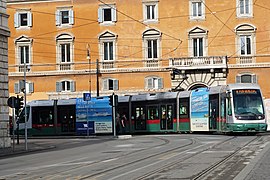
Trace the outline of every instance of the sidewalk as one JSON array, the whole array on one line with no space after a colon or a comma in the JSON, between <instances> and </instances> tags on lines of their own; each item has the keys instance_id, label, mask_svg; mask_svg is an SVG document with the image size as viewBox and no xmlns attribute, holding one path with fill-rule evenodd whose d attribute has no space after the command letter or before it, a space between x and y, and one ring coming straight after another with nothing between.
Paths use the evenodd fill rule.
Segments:
<instances>
[{"instance_id":1,"label":"sidewalk","mask_svg":"<svg viewBox=\"0 0 270 180\"><path fill-rule=\"evenodd\" d=\"M38 142L33 139L28 139L27 142L27 151L26 148L24 139L20 139L19 142L19 144L17 144L17 140L14 141L14 145L13 142L13 140L11 140L11 147L9 148L1 148L0 151L0 158L2 158L6 156L19 155L17 154L28 153L38 151L39 151L56 148L57 147L53 144L49 143L42 143Z\"/></svg>"}]
</instances>

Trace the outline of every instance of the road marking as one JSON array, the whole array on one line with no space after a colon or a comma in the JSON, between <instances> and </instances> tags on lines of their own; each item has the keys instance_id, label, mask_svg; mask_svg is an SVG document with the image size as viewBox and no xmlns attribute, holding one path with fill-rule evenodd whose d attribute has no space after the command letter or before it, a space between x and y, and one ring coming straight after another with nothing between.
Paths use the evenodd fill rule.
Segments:
<instances>
[{"instance_id":1,"label":"road marking","mask_svg":"<svg viewBox=\"0 0 270 180\"><path fill-rule=\"evenodd\" d=\"M112 158L114 159L110 159L102 161L100 162L109 162L119 159L117 158Z\"/></svg>"}]
</instances>

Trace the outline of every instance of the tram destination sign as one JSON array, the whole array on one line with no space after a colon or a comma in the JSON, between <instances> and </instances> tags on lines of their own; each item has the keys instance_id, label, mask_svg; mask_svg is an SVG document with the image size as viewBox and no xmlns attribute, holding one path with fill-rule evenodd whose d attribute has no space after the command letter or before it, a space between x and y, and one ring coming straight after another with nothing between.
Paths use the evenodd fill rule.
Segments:
<instances>
[{"instance_id":1,"label":"tram destination sign","mask_svg":"<svg viewBox=\"0 0 270 180\"><path fill-rule=\"evenodd\" d=\"M253 89L239 89L241 90L236 90L236 94L257 94L257 90Z\"/></svg>"}]
</instances>

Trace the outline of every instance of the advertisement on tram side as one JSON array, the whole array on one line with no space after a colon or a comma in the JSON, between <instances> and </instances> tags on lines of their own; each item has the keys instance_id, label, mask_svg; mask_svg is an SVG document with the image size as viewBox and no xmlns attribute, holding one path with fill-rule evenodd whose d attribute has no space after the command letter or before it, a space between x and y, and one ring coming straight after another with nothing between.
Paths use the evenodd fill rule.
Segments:
<instances>
[{"instance_id":1,"label":"advertisement on tram side","mask_svg":"<svg viewBox=\"0 0 270 180\"><path fill-rule=\"evenodd\" d=\"M76 101L76 133L79 134L87 134L87 130L89 134L108 133L112 133L113 128L112 127L112 109L110 105L109 104L109 98L105 97L107 98L91 98L91 100L87 101L86 101L81 98L77 98Z\"/></svg>"},{"instance_id":2,"label":"advertisement on tram side","mask_svg":"<svg viewBox=\"0 0 270 180\"><path fill-rule=\"evenodd\" d=\"M209 92L208 88L202 88L194 90L191 92L190 105L191 103L190 115L191 127L191 131L209 131L209 122L208 118L209 106Z\"/></svg>"}]
</instances>

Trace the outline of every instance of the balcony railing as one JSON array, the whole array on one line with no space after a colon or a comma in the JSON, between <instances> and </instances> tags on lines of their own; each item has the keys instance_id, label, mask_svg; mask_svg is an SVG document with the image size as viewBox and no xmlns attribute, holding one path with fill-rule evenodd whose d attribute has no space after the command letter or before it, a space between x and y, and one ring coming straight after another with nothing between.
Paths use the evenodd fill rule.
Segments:
<instances>
[{"instance_id":1,"label":"balcony railing","mask_svg":"<svg viewBox=\"0 0 270 180\"><path fill-rule=\"evenodd\" d=\"M106 61L108 62L104 61L102 62L101 63L101 69L110 69L115 68L115 62L113 61Z\"/></svg>"},{"instance_id":2,"label":"balcony railing","mask_svg":"<svg viewBox=\"0 0 270 180\"><path fill-rule=\"evenodd\" d=\"M153 59L149 60L146 60L145 63L145 67L151 68L154 67L152 68L156 67L159 67L159 62L161 61L158 60Z\"/></svg>"},{"instance_id":3,"label":"balcony railing","mask_svg":"<svg viewBox=\"0 0 270 180\"><path fill-rule=\"evenodd\" d=\"M170 59L170 67L176 67L195 68L193 67L199 68L197 67L203 68L220 67L226 67L227 61L226 57L224 56L210 56L208 57L190 57L178 58L174 58Z\"/></svg>"},{"instance_id":4,"label":"balcony railing","mask_svg":"<svg viewBox=\"0 0 270 180\"><path fill-rule=\"evenodd\" d=\"M63 63L59 64L59 70L62 71L68 70L72 70L72 64L70 63Z\"/></svg>"},{"instance_id":5,"label":"balcony railing","mask_svg":"<svg viewBox=\"0 0 270 180\"><path fill-rule=\"evenodd\" d=\"M237 64L249 64L257 62L256 61L254 56L242 56L238 58L237 59Z\"/></svg>"}]
</instances>

